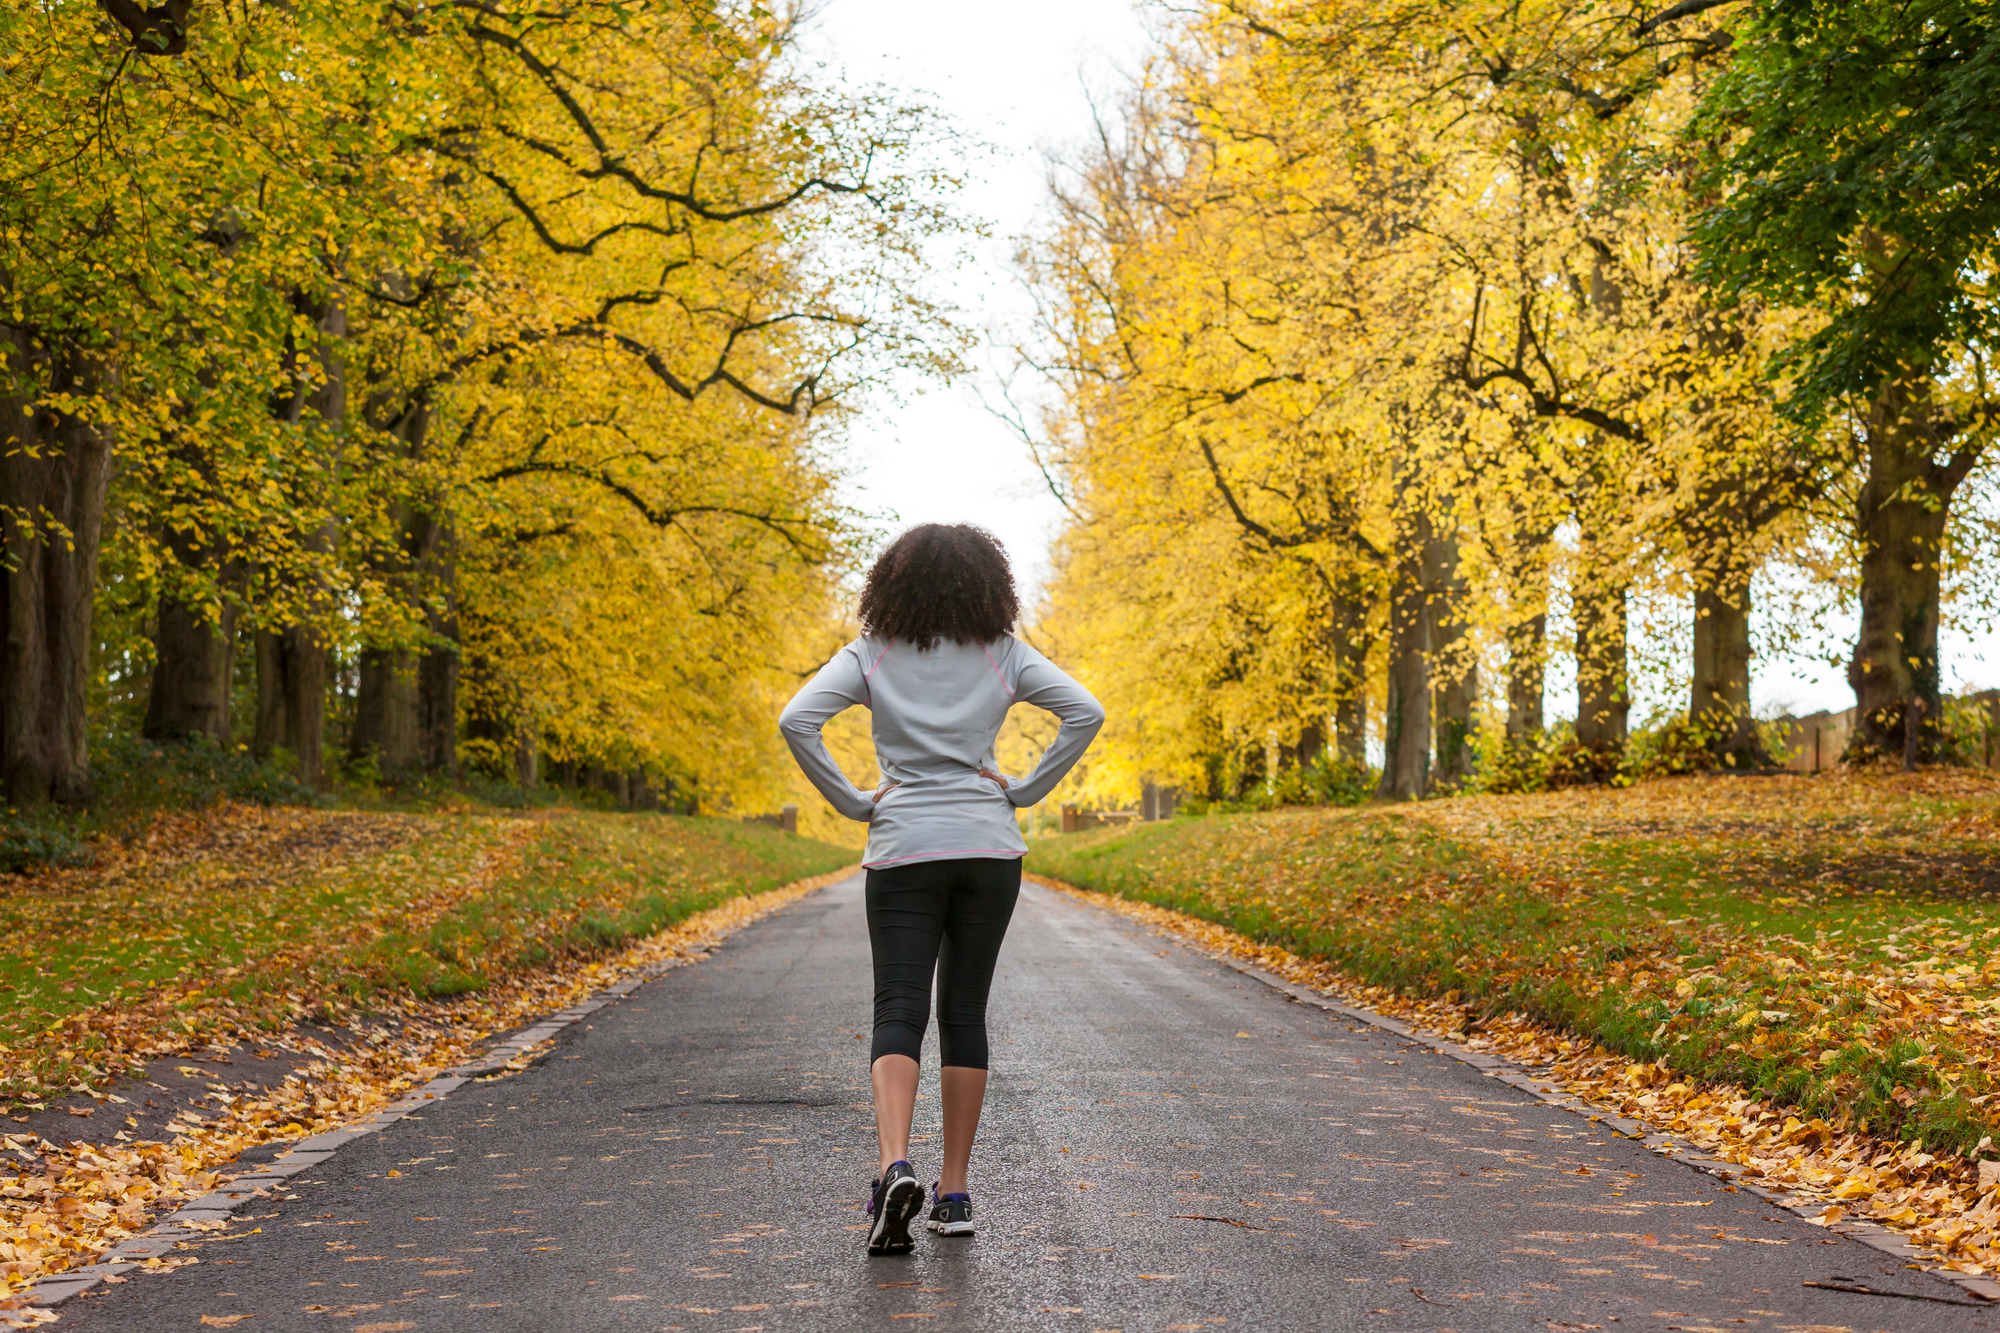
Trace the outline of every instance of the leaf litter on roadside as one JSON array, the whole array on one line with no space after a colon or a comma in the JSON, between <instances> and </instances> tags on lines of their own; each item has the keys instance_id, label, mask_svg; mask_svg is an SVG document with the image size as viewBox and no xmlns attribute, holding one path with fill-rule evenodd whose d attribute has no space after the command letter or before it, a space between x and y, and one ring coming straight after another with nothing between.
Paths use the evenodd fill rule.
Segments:
<instances>
[{"instance_id":1,"label":"leaf litter on roadside","mask_svg":"<svg viewBox=\"0 0 2000 1333\"><path fill-rule=\"evenodd\" d=\"M1870 1035L1885 1049L1900 1041L1917 1042L1914 1059L1990 1124L2000 1124L2000 1097L1989 1091L1964 1095L2000 1057L2000 1029L1980 1015L2000 1010L1995 993L2000 964L1989 943L1976 968L1953 942L1991 939L1984 906L1960 929L1931 932L1896 914L1881 929L1751 937L1729 920L1664 922L1651 948L1624 922L1616 957L1592 973L1573 949L1500 970L1476 1003L1457 988L1425 996L1423 971L1409 966L1407 987L1370 984L1320 958L1307 957L1158 901L1249 919L1281 937L1288 896L1294 906L1311 885L1296 882L1302 853L1341 854L1283 827L1245 828L1205 831L1208 842L1144 895L1128 872L1111 894L1033 874L1049 886L1315 989L1513 1061L1546 1069L1552 1083L1591 1105L1634 1119L1740 1169L1740 1175L1823 1207L1821 1224L1862 1216L1905 1234L1941 1266L1978 1276L2000 1271L2000 1163L1869 1134L1864 1125L1795 1112L1778 1096L1676 1071L1670 1057L1636 1060L1506 1003L1534 996L1539 988L1562 987L1584 996L1665 994L1682 1014L1699 993L1725 999L1729 1050L1771 1047L1761 1058L1839 1070L1844 1055L1808 1024L1805 1041L1771 1042L1793 1006L1831 1010L1807 994L1838 991L1871 1020ZM1512 884L1532 878L1546 903L1588 904L1573 878L1596 864L1578 846L1578 811L1538 809L1534 836L1520 834L1503 806L1441 802L1424 813L1468 842L1467 825L1484 820L1486 837L1513 844ZM1394 864L1360 867L1392 882L1384 894L1391 913L1429 888L1457 891L1471 876L1463 862L1447 856L1426 885ZM1942 812L1910 819L1920 830L1933 821L1991 836L1991 806L1957 811L1941 800ZM1350 939L1383 929L1379 901L1341 904ZM1043 861L1076 864L1101 879L1108 840ZM1830 789L1827 795L1882 818L1879 791ZM1881 948L1883 938L1923 940L1926 955L1896 960ZM1628 797L1625 810L1586 812L1632 819L1647 811ZM1457 960L1462 971L1497 961L1477 955ZM1950 1041L1923 1042L1928 1025L1950 1032ZM1964 785L1990 799L1994 784L1983 779ZM1534 851L1547 845L1563 849L1541 860ZM1156 851L1147 867L1158 877L1162 858ZM1871 893L1868 911L1886 910Z\"/></svg>"},{"instance_id":2,"label":"leaf litter on roadside","mask_svg":"<svg viewBox=\"0 0 2000 1333\"><path fill-rule=\"evenodd\" d=\"M60 1069L71 1099L103 1099L119 1072L147 1058L212 1052L234 1042L290 1050L300 1064L273 1086L207 1084L198 1110L181 1111L167 1141L136 1141L120 1129L111 1142L56 1141L34 1132L0 1136L0 1327L27 1327L53 1319L53 1313L24 1307L19 1294L36 1279L87 1264L109 1246L145 1230L154 1218L222 1184L224 1165L258 1144L290 1142L356 1120L471 1055L490 1038L560 1009L626 976L699 959L722 937L830 880L824 874L772 889L755 875L756 861L729 862L728 849L691 837L670 848L670 880L686 887L676 902L664 902L650 867L636 864L621 826L588 848L598 859L559 849L570 882L541 890L546 900L498 925L477 919L472 930L514 930L517 965L464 995L396 989L379 966L372 986L337 996L343 1042L325 1043L297 1025L307 1015L326 1016L326 997L309 997L296 983L314 974L305 951L335 952L350 974L378 960L385 938L408 939L489 896L497 880L522 879L521 856L551 821L459 820L478 829L394 829L392 837L367 839L370 857L403 848L387 900L363 903L370 929L344 919L337 939L283 939L246 965L229 964L205 974L190 965L166 983L72 1011L0 1052L0 1084L51 1092L50 1072ZM237 845L293 835L309 818L384 819L407 825L406 816L328 816L323 812L241 810L253 830L231 829ZM643 925L680 905L709 905L620 948L618 925ZM802 856L838 862L838 850L796 839L771 868L787 868ZM466 844L437 856L409 855L407 849L463 833ZM197 1260L189 1254L148 1260L140 1269L164 1272ZM108 873L128 883L134 874L130 858L114 858ZM551 948L578 933L601 947ZM652 900L633 906L635 868ZM401 889L413 876L427 881L418 892ZM74 894L73 878L50 896ZM704 850L722 865L700 865Z\"/></svg>"}]
</instances>

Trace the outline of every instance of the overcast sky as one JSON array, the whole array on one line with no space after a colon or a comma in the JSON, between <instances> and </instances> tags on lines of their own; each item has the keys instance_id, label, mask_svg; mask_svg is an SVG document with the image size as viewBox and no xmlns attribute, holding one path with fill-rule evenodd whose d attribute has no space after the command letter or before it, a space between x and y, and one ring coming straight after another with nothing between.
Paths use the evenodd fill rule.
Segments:
<instances>
[{"instance_id":1,"label":"overcast sky","mask_svg":"<svg viewBox=\"0 0 2000 1333\"><path fill-rule=\"evenodd\" d=\"M991 223L993 238L977 245L974 265L959 273L948 294L1005 346L1009 331L1023 328L1030 309L1010 266L1014 239L1036 224L1046 193L1045 151L1061 152L1087 138L1092 118L1086 90L1115 88L1118 70L1136 68L1148 39L1139 8L1126 0L1012 0L1004 6L887 0L821 0L804 36L804 56L856 84L883 84L916 92L994 148L961 198L964 207ZM881 399L864 412L848 433L849 499L891 531L920 521L975 521L994 531L1009 547L1027 591L1039 584L1062 512L1018 439L986 412L974 385L964 384ZM1766 660L1754 666L1754 698L1759 711L1849 708L1854 700L1840 669L1819 662ZM2000 639L1946 631L1943 644L1945 688L2000 684ZM1550 716L1573 714L1573 679L1557 673L1549 682ZM1664 681L1642 684L1633 722L1673 698ZM986 345L973 353L980 366L1004 364L999 352ZM1834 638L1851 638L1852 625L1843 623Z\"/></svg>"},{"instance_id":2,"label":"overcast sky","mask_svg":"<svg viewBox=\"0 0 2000 1333\"><path fill-rule=\"evenodd\" d=\"M1005 347L1009 330L1022 328L1031 310L1010 265L1015 238L1031 229L1046 194L1043 149L1059 150L1088 130L1087 79L1100 89L1110 86L1119 63L1130 66L1145 45L1138 11L1126 0L1012 0L1004 6L885 0L822 0L805 33L804 54L857 84L878 83L916 92L994 148L962 195L961 205L991 224L992 238L975 244L975 263L949 284L948 295ZM1026 584L1039 584L1046 548L1063 514L1019 440L984 410L975 384L962 384L875 403L849 431L850 500L896 528L920 521L977 521L1005 541ZM982 367L994 362L996 353L984 345L972 357Z\"/></svg>"}]
</instances>

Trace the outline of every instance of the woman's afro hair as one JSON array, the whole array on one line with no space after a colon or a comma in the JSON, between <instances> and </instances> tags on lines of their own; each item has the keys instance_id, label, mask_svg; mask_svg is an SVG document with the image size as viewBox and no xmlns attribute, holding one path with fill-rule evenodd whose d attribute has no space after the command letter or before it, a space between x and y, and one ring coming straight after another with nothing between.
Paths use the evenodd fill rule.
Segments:
<instances>
[{"instance_id":1,"label":"woman's afro hair","mask_svg":"<svg viewBox=\"0 0 2000 1333\"><path fill-rule=\"evenodd\" d=\"M921 524L902 534L882 553L869 572L860 600L859 617L864 633L904 641L923 651L946 638L959 643L990 643L1010 630L1018 616L1018 599L1004 546L991 533L970 524Z\"/></svg>"}]
</instances>

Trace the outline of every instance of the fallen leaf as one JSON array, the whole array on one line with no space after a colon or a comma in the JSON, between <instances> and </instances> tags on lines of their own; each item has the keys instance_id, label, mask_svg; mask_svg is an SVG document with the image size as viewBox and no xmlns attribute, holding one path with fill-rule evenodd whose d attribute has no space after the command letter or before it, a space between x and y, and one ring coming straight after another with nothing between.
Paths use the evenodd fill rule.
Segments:
<instances>
[{"instance_id":1,"label":"fallen leaf","mask_svg":"<svg viewBox=\"0 0 2000 1333\"><path fill-rule=\"evenodd\" d=\"M243 1314L223 1316L209 1315L205 1314L200 1317L200 1325L211 1327L228 1327L251 1317L249 1314Z\"/></svg>"}]
</instances>

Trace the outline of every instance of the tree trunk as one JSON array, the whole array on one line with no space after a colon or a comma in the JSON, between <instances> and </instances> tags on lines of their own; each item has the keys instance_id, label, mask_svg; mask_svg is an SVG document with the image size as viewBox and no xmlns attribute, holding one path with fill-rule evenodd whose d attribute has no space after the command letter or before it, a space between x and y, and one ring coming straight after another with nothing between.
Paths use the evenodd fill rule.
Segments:
<instances>
[{"instance_id":1,"label":"tree trunk","mask_svg":"<svg viewBox=\"0 0 2000 1333\"><path fill-rule=\"evenodd\" d=\"M426 608L427 626L438 641L423 653L419 671L417 701L418 760L427 771L456 775L456 737L460 662L459 649L460 637L455 584L455 544L449 524L424 515L417 544L421 561L435 586L431 591L433 603Z\"/></svg>"},{"instance_id":2,"label":"tree trunk","mask_svg":"<svg viewBox=\"0 0 2000 1333\"><path fill-rule=\"evenodd\" d=\"M429 642L420 649L380 644L364 650L361 685L349 750L356 757L373 751L384 771L417 767L434 772L455 773L460 641L455 585L455 543L448 518L415 501L397 505L400 551L376 572L422 615ZM429 404L419 399L405 403L387 432L401 439L410 459L422 460L432 416Z\"/></svg>"},{"instance_id":3,"label":"tree trunk","mask_svg":"<svg viewBox=\"0 0 2000 1333\"><path fill-rule=\"evenodd\" d=\"M154 639L155 659L141 735L156 741L179 741L205 736L226 747L231 738L231 707L238 601L227 585L233 581L228 570L218 567L219 554L207 543L191 535L169 534L166 545L174 560L185 569L206 572L218 581L218 601L214 610L190 602L171 588L161 592L157 606Z\"/></svg>"},{"instance_id":4,"label":"tree trunk","mask_svg":"<svg viewBox=\"0 0 2000 1333\"><path fill-rule=\"evenodd\" d=\"M1534 744L1545 731L1544 701L1545 691L1547 618L1545 610L1508 625L1505 635L1508 651L1506 674L1507 717L1506 736L1510 748Z\"/></svg>"},{"instance_id":5,"label":"tree trunk","mask_svg":"<svg viewBox=\"0 0 2000 1333\"><path fill-rule=\"evenodd\" d=\"M299 779L317 788L326 785L324 728L331 659L323 635L309 620L302 619L261 630L257 637L257 714L252 743L253 753L264 759L281 747L296 759ZM314 319L318 337L310 355L318 376L307 373L304 358L288 343L291 392L275 405L278 416L294 425L317 426L324 434L320 451L330 482L339 434L345 427L348 407L346 365L342 352L348 331L344 308L335 301L318 302L301 293L294 296L295 308ZM317 555L332 552L335 538L330 519L305 535L303 546ZM324 613L328 601L322 588L309 588L305 604Z\"/></svg>"},{"instance_id":6,"label":"tree trunk","mask_svg":"<svg viewBox=\"0 0 2000 1333\"><path fill-rule=\"evenodd\" d=\"M1579 485L1575 513L1579 529L1576 574L1572 580L1578 696L1575 727L1578 743L1605 754L1622 754L1628 741L1630 700L1628 599L1630 582L1623 551L1609 541L1606 534L1621 520L1604 512L1608 496L1616 496L1594 465Z\"/></svg>"},{"instance_id":7,"label":"tree trunk","mask_svg":"<svg viewBox=\"0 0 2000 1333\"><path fill-rule=\"evenodd\" d=\"M1751 714L1750 685L1751 646L1749 628L1751 601L1749 570L1733 570L1698 581L1694 603L1693 673L1689 717L1713 733L1715 754L1727 765L1735 767L1760 767L1769 764Z\"/></svg>"},{"instance_id":8,"label":"tree trunk","mask_svg":"<svg viewBox=\"0 0 2000 1333\"><path fill-rule=\"evenodd\" d=\"M456 751L455 747L459 658L454 644L451 648L431 649L421 656L417 694L417 760L427 771L451 775L456 773Z\"/></svg>"},{"instance_id":9,"label":"tree trunk","mask_svg":"<svg viewBox=\"0 0 2000 1333\"><path fill-rule=\"evenodd\" d=\"M530 726L524 722L519 725L516 734L515 757L515 778L522 787L531 789L538 785L537 759L538 753L535 734Z\"/></svg>"},{"instance_id":10,"label":"tree trunk","mask_svg":"<svg viewBox=\"0 0 2000 1333\"><path fill-rule=\"evenodd\" d=\"M1431 634L1435 618L1430 608L1443 572L1442 543L1428 514L1418 506L1406 519L1390 601L1388 697L1385 719L1384 767L1376 795L1385 799L1408 800L1425 796L1431 787L1430 758L1432 746L1430 662Z\"/></svg>"},{"instance_id":11,"label":"tree trunk","mask_svg":"<svg viewBox=\"0 0 2000 1333\"><path fill-rule=\"evenodd\" d=\"M237 606L227 599L219 607L216 616L169 593L159 598L154 639L156 657L141 734L155 741L178 741L206 735L225 747L231 739L231 707Z\"/></svg>"},{"instance_id":12,"label":"tree trunk","mask_svg":"<svg viewBox=\"0 0 2000 1333\"><path fill-rule=\"evenodd\" d=\"M1468 588L1459 566L1458 542L1448 537L1439 542L1438 592L1431 599L1430 659L1434 686L1433 709L1436 759L1431 778L1435 787L1449 789L1462 785L1472 772L1472 713L1477 694L1477 666L1465 633Z\"/></svg>"},{"instance_id":13,"label":"tree trunk","mask_svg":"<svg viewBox=\"0 0 2000 1333\"><path fill-rule=\"evenodd\" d=\"M1629 714L1627 588L1622 582L1611 588L1588 587L1576 600L1576 657L1578 664L1578 705L1576 732L1578 741L1595 749L1622 752L1628 740Z\"/></svg>"},{"instance_id":14,"label":"tree trunk","mask_svg":"<svg viewBox=\"0 0 2000 1333\"><path fill-rule=\"evenodd\" d=\"M1549 520L1522 517L1515 523L1521 539L1507 571L1511 616L1502 633L1507 653L1505 736L1510 750L1538 744L1545 730L1545 691L1549 579L1549 555L1554 533Z\"/></svg>"},{"instance_id":15,"label":"tree trunk","mask_svg":"<svg viewBox=\"0 0 2000 1333\"><path fill-rule=\"evenodd\" d=\"M409 770L418 765L420 750L420 729L417 684L411 650L399 648L370 648L361 653L354 720L348 742L348 754L352 761L361 761L372 755L379 772L388 773Z\"/></svg>"},{"instance_id":16,"label":"tree trunk","mask_svg":"<svg viewBox=\"0 0 2000 1333\"><path fill-rule=\"evenodd\" d=\"M1861 624L1848 675L1856 696L1856 720L1846 757L1858 759L1909 754L1916 763L1935 759L1943 719L1937 642L1940 604L1939 560L1952 498L1976 460L1976 448L1963 449L1941 462L1935 460L1949 430L1933 416L1932 387L1928 379L1913 379L1884 386L1867 419L1868 476L1858 497L1856 523L1861 545ZM1905 718L1915 700L1923 703L1913 749L1905 733Z\"/></svg>"},{"instance_id":17,"label":"tree trunk","mask_svg":"<svg viewBox=\"0 0 2000 1333\"><path fill-rule=\"evenodd\" d=\"M1334 668L1333 717L1336 755L1341 762L1354 765L1366 763L1367 655L1373 643L1368 624L1372 598L1365 583L1358 575L1337 581L1330 627L1330 645Z\"/></svg>"},{"instance_id":18,"label":"tree trunk","mask_svg":"<svg viewBox=\"0 0 2000 1333\"><path fill-rule=\"evenodd\" d=\"M1477 697L1477 670L1469 667L1442 682L1436 690L1433 704L1436 721L1436 764L1433 774L1434 783L1441 788L1457 788L1470 778L1473 771L1472 716Z\"/></svg>"},{"instance_id":19,"label":"tree trunk","mask_svg":"<svg viewBox=\"0 0 2000 1333\"><path fill-rule=\"evenodd\" d=\"M97 564L113 452L107 430L41 404L41 393L89 398L102 391L110 377L101 360L16 325L0 327L0 541L0 776L9 804L20 808L53 801L82 806L92 798L85 716Z\"/></svg>"},{"instance_id":20,"label":"tree trunk","mask_svg":"<svg viewBox=\"0 0 2000 1333\"><path fill-rule=\"evenodd\" d=\"M280 631L260 631L256 636L257 708L252 744L253 755L266 760L281 747L295 758L299 779L313 786L324 785L324 723L329 654L311 630L297 624Z\"/></svg>"}]
</instances>

